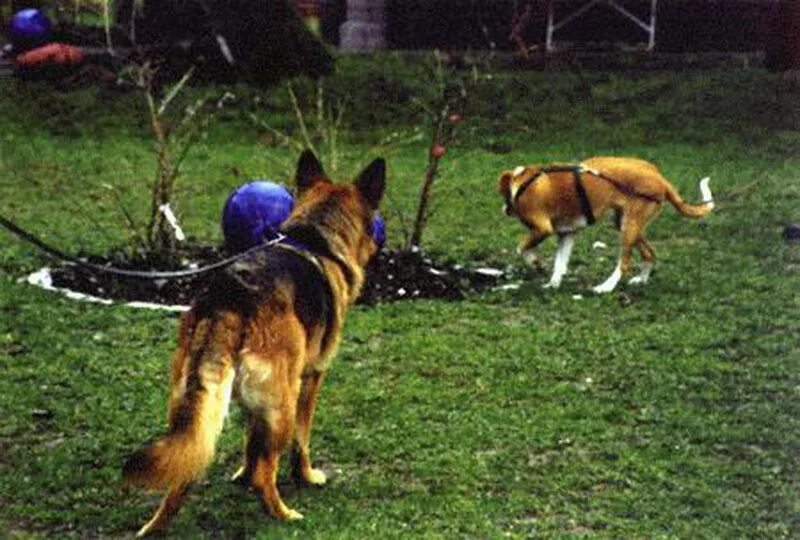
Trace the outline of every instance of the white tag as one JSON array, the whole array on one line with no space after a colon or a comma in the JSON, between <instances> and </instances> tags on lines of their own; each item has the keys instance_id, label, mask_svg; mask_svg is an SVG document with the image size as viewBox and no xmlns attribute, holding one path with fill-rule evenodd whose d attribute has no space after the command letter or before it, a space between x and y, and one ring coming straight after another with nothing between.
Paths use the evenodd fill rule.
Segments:
<instances>
[{"instance_id":1,"label":"white tag","mask_svg":"<svg viewBox=\"0 0 800 540\"><path fill-rule=\"evenodd\" d=\"M226 39L220 34L216 34L216 39L218 43L221 52L229 65L235 65L235 60L231 52Z\"/></svg>"},{"instance_id":2,"label":"white tag","mask_svg":"<svg viewBox=\"0 0 800 540\"><path fill-rule=\"evenodd\" d=\"M160 206L159 209L165 217L167 221L173 229L175 233L175 236L178 241L184 241L185 237L184 233L179 225L176 217L172 211L168 203Z\"/></svg>"}]
</instances>

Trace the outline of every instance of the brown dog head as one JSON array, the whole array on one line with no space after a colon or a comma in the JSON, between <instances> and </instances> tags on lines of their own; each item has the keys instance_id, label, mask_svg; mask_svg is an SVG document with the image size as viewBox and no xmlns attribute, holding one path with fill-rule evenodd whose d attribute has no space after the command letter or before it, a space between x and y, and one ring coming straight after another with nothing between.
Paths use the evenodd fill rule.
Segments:
<instances>
[{"instance_id":1,"label":"brown dog head","mask_svg":"<svg viewBox=\"0 0 800 540\"><path fill-rule=\"evenodd\" d=\"M513 172L509 171L504 171L500 176L497 182L497 189L503 198L504 202L502 209L504 214L509 216L513 215L513 202L511 199L511 183L513 179Z\"/></svg>"},{"instance_id":2,"label":"brown dog head","mask_svg":"<svg viewBox=\"0 0 800 540\"><path fill-rule=\"evenodd\" d=\"M307 150L301 154L297 165L296 180L298 203L282 228L290 236L311 244L311 237L315 237L318 244L322 238L330 251L350 266L363 268L377 250L377 245L372 235L373 220L385 190L386 172L385 161L379 157L366 167L353 183L336 184L327 177L321 164L311 151Z\"/></svg>"},{"instance_id":3,"label":"brown dog head","mask_svg":"<svg viewBox=\"0 0 800 540\"><path fill-rule=\"evenodd\" d=\"M515 202L514 180L530 173L531 171L529 167L524 167L520 166L511 171L504 171L500 176L497 183L498 192L502 195L504 200L503 211L506 215L511 216L517 215Z\"/></svg>"}]
</instances>

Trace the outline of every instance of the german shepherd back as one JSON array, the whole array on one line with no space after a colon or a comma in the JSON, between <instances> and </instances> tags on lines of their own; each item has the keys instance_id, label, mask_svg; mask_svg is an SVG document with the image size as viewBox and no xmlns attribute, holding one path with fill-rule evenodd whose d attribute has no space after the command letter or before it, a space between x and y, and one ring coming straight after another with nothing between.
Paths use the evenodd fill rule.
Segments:
<instances>
[{"instance_id":1,"label":"german shepherd back","mask_svg":"<svg viewBox=\"0 0 800 540\"><path fill-rule=\"evenodd\" d=\"M353 184L337 185L327 179L320 163L309 150L299 157L296 179L299 202L281 229L289 240L236 262L219 274L181 321L177 347L173 358L168 412L169 432L162 438L134 453L123 467L125 481L168 492L152 519L139 530L139 536L165 529L181 505L191 483L200 477L212 460L231 398L235 397L245 411L247 434L242 468L233 476L256 491L267 514L282 520L300 519L303 515L285 506L275 485L282 451L291 447L293 476L303 484L324 485L325 473L312 467L309 439L313 414L320 385L338 344L346 312L359 293L364 279L364 268L377 248L371 234L371 225L385 188L385 164L380 158L372 162Z\"/></svg>"}]
</instances>

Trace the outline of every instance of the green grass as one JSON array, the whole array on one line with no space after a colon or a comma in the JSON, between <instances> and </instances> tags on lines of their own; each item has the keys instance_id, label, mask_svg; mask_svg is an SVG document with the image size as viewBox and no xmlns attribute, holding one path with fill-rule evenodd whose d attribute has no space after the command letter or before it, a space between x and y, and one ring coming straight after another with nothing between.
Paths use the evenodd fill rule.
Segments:
<instances>
[{"instance_id":1,"label":"green grass","mask_svg":"<svg viewBox=\"0 0 800 540\"><path fill-rule=\"evenodd\" d=\"M441 260L511 266L523 282L518 291L491 291L459 303L424 301L355 308L348 321L344 343L322 392L313 441L316 461L333 477L327 488L306 490L283 485L286 502L307 516L300 524L279 524L263 515L254 497L225 481L238 463L242 433L234 411L220 444L216 462L174 522L169 537L345 538L478 537L790 538L800 535L798 448L800 444L800 278L800 247L781 240L783 225L800 219L798 87L791 79L755 70L726 71L585 73L498 71L476 88L460 137L445 157L424 246ZM0 528L13 537L117 537L131 535L155 507L157 497L120 486L119 468L127 452L163 429L169 359L177 321L175 315L77 303L16 282L46 261L31 248L0 232ZM129 240L118 210L103 185L116 185L137 216L146 216L147 186L153 175L152 147L136 96L86 90L67 95L3 79L0 94L0 210L70 251L105 252ZM649 230L660 261L649 285L598 297L588 291L614 268L616 240L604 223L579 236L570 273L560 291L540 290L545 278L527 270L513 252L522 227L501 215L494 183L499 171L525 162L574 159L607 152L653 159L690 200L697 198L696 180L710 174L719 207L703 224L682 219L669 207ZM408 95L429 95L420 63L391 54L382 62L348 59L332 87L352 100L341 170L351 176L377 152L389 157L389 198L384 206L393 245L401 244L400 216L412 213L425 163L425 139L377 149L372 141L420 124L419 112L407 104ZM296 153L266 142L245 117L255 93L238 88L239 104L216 124L191 155L180 181L178 208L187 231L197 241L218 242L218 213L225 196L238 182L229 169L287 180ZM280 128L293 129L282 90L264 95L260 113ZM604 240L612 248L593 251L593 241Z\"/></svg>"}]
</instances>

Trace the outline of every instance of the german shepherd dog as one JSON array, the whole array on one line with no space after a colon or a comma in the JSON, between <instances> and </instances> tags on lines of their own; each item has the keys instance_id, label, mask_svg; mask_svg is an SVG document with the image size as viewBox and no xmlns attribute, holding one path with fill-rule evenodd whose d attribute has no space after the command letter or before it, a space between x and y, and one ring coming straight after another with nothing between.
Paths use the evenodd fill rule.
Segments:
<instances>
[{"instance_id":1,"label":"german shepherd dog","mask_svg":"<svg viewBox=\"0 0 800 540\"><path fill-rule=\"evenodd\" d=\"M336 185L326 177L319 160L308 150L299 157L296 175L298 204L281 228L289 241L258 250L220 272L181 320L172 366L167 435L130 455L122 470L126 482L167 492L153 518L138 531L139 536L165 529L180 507L192 482L198 479L211 462L232 395L245 411L247 433L242 466L233 477L254 490L268 515L281 520L301 519L302 515L284 504L276 485L280 455L290 446L292 471L298 482L317 486L326 483L325 473L312 467L309 447L312 418L320 386L339 342L346 312L359 294L367 263L378 248L371 234L372 222L385 188L385 162L375 159L352 184Z\"/></svg>"},{"instance_id":2,"label":"german shepherd dog","mask_svg":"<svg viewBox=\"0 0 800 540\"><path fill-rule=\"evenodd\" d=\"M505 215L517 217L529 230L529 234L519 243L518 251L531 266L539 266L539 261L534 248L555 232L559 240L552 275L545 288L558 288L566 272L575 236L579 230L591 224L609 209L614 212L615 224L620 233L620 254L617 266L607 280L592 289L597 293L607 293L613 291L620 279L629 271L632 264L631 251L636 246L642 258L641 273L630 280L631 285L647 283L655 261L654 250L645 237L645 229L649 222L657 216L664 201L669 201L683 216L697 218L705 216L715 207L708 178L701 180L699 185L703 201L699 206L685 203L674 186L665 179L655 165L640 159L621 157L594 157L576 166L558 164L521 166L512 171L504 171L499 177L497 187L504 200Z\"/></svg>"}]
</instances>

